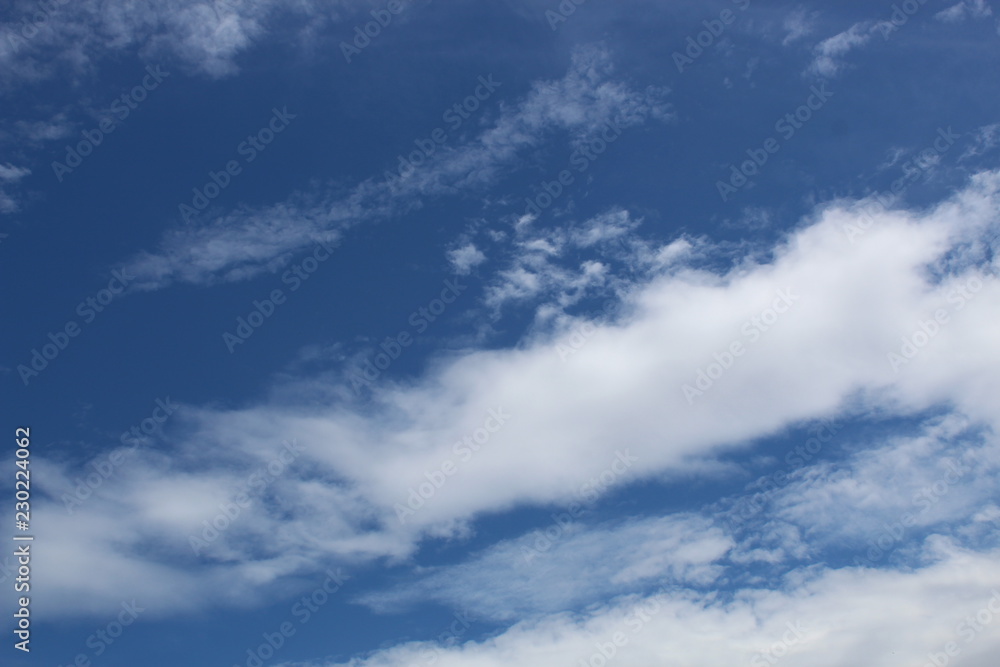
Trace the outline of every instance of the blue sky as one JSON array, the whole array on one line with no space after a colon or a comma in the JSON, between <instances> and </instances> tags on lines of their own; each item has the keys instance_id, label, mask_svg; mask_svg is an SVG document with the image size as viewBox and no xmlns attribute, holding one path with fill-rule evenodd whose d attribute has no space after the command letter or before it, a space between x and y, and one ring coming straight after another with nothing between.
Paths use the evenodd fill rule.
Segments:
<instances>
[{"instance_id":1,"label":"blue sky","mask_svg":"<svg viewBox=\"0 0 1000 667\"><path fill-rule=\"evenodd\" d=\"M15 649L15 547L0 555L1 607L9 620L2 665L377 667L392 665L856 665L995 665L1000 609L997 230L1000 223L999 8L984 0L831 3L518 0L490 3L436 0L182 0L145 4L16 0L0 8L0 252L6 319L0 363L6 428L31 427L31 652ZM8 450L4 494L13 515L15 450Z\"/></svg>"}]
</instances>

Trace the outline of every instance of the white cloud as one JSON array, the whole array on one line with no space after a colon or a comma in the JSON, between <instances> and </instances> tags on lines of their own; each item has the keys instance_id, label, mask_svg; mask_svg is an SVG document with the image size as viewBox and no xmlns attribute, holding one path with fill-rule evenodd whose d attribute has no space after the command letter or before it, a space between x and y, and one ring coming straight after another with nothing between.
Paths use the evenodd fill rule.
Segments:
<instances>
[{"instance_id":1,"label":"white cloud","mask_svg":"<svg viewBox=\"0 0 1000 667\"><path fill-rule=\"evenodd\" d=\"M239 209L216 218L200 228L171 230L164 238L158 251L141 253L130 260L128 269L144 289L155 289L177 281L201 283L244 279L261 272L281 255L303 249L318 236L329 234L335 236L351 225L398 215L419 206L426 198L479 189L496 181L517 159L518 155L555 131L567 133L572 144L583 141L611 120L624 128L652 118L668 118L662 90L650 89L640 92L612 79L613 69L609 52L601 47L576 48L569 71L561 80L536 82L520 102L504 109L494 125L463 145L434 154L426 164L390 181L371 178L358 184L346 198L315 196L323 203L308 205L297 198L259 210Z\"/></svg>"},{"instance_id":2,"label":"white cloud","mask_svg":"<svg viewBox=\"0 0 1000 667\"><path fill-rule=\"evenodd\" d=\"M283 663L283 667L331 667L335 664L356 667L384 667L423 663L431 650L439 667L496 667L513 664L531 667L558 664L612 664L629 667L668 663L680 667L729 667L733 665L805 667L838 667L855 664L877 667L935 664L929 654L934 654L939 665L960 655L960 664L969 667L993 667L1000 644L996 628L1000 621L1000 571L996 553L970 554L941 543L927 549L932 564L907 572L850 569L792 572L782 590L745 588L726 594L667 590L657 596L624 598L580 614L554 614L545 618L517 623L493 638L445 646L429 642L409 642L345 662Z\"/></svg>"},{"instance_id":3,"label":"white cloud","mask_svg":"<svg viewBox=\"0 0 1000 667\"><path fill-rule=\"evenodd\" d=\"M976 19L983 19L992 15L992 10L985 0L965 0L935 14L936 19L943 22L956 23L963 21L967 16Z\"/></svg>"},{"instance_id":4,"label":"white cloud","mask_svg":"<svg viewBox=\"0 0 1000 667\"><path fill-rule=\"evenodd\" d=\"M631 219L626 211L619 209L615 209L595 217L583 223L580 227L572 231L572 239L576 246L583 248L587 248L599 243L602 243L622 238L628 235L638 226L639 222Z\"/></svg>"},{"instance_id":5,"label":"white cloud","mask_svg":"<svg viewBox=\"0 0 1000 667\"><path fill-rule=\"evenodd\" d=\"M985 18L992 15L992 9L986 0L966 0L969 11L972 16L976 18Z\"/></svg>"},{"instance_id":6,"label":"white cloud","mask_svg":"<svg viewBox=\"0 0 1000 667\"><path fill-rule=\"evenodd\" d=\"M47 10L35 2L22 2L9 13L10 20L0 25L4 37L0 45L0 88L16 83L35 82L48 78L61 69L82 72L99 66L107 59L122 51L136 50L149 59L175 57L192 69L213 77L221 77L238 72L237 57L284 15L293 14L300 21L311 21L320 15L336 20L344 9L363 4L352 0L335 0L319 3L312 0L261 0L232 2L224 0L170 0L153 3L111 3L98 0L74 0L70 2L46 3Z\"/></svg>"},{"instance_id":7,"label":"white cloud","mask_svg":"<svg viewBox=\"0 0 1000 667\"><path fill-rule=\"evenodd\" d=\"M23 178L31 173L30 169L22 167L18 167L9 163L5 164L0 163L0 213L8 214L13 213L19 210L19 204L11 195L6 192L5 186L9 184L15 184Z\"/></svg>"},{"instance_id":8,"label":"white cloud","mask_svg":"<svg viewBox=\"0 0 1000 667\"><path fill-rule=\"evenodd\" d=\"M847 30L821 42L814 48L814 58L808 69L809 73L827 77L832 77L839 73L844 66L843 57L851 51L863 46L871 39L874 27L871 21L855 23Z\"/></svg>"},{"instance_id":9,"label":"white cloud","mask_svg":"<svg viewBox=\"0 0 1000 667\"><path fill-rule=\"evenodd\" d=\"M639 591L654 582L705 586L715 582L722 570L717 564L733 544L723 531L702 517L687 515L629 521L616 525L590 527L576 522L574 517L587 516L577 508L571 514L564 510L552 513L552 523L544 529L495 545L461 565L444 567L423 575L418 582L395 590L362 596L362 601L380 611L400 612L401 606L435 599L455 608L474 609L477 616L508 620L580 607L624 592Z\"/></svg>"},{"instance_id":10,"label":"white cloud","mask_svg":"<svg viewBox=\"0 0 1000 667\"><path fill-rule=\"evenodd\" d=\"M127 590L160 597L164 580L173 582L172 591L194 591L186 601L229 600L260 593L259 580L279 581L291 573L308 573L325 563L408 557L424 538L463 535L476 517L520 506L561 504L572 500L583 479L601 474L625 445L638 458L629 479L659 480L706 471L719 453L808 420L844 412L907 415L944 407L975 424L998 426L995 397L1000 389L1000 355L993 324L1000 305L1000 282L995 279L1000 172L984 172L953 197L928 210L864 213L867 202L842 202L822 208L775 249L767 264L748 259L721 274L679 263L634 284L615 318L574 319L591 327L579 346L568 328L538 332L511 349L455 352L406 384L379 383L366 406L355 405L349 389L304 379L293 405L280 400L233 410L191 410L169 442L170 457L150 451L138 454L128 470L107 481L70 521L45 520L38 536L50 546L37 557L51 582L39 595L54 613L78 611L82 600L118 602ZM302 457L199 558L184 554L189 533L200 530L191 502L165 509L156 500L175 483L203 508L206 521L218 512L217 494L233 493L253 469L267 462L281 441L294 436L302 446ZM48 470L39 476L55 499L72 488L70 471ZM49 516L63 511L57 502L38 501L39 513ZM949 316L931 335L927 326L941 309ZM170 572L143 587L142 578L164 567ZM135 582L109 576L112 571L135 572ZM420 488L412 515L399 513ZM490 421L490 410L507 415L502 426ZM743 353L727 360L734 341L743 344ZM689 402L685 384L705 390ZM793 304L778 316L782 292ZM576 352L564 358L558 347L571 345ZM98 561L108 564L95 572L86 565ZM161 602L168 610L178 597Z\"/></svg>"},{"instance_id":11,"label":"white cloud","mask_svg":"<svg viewBox=\"0 0 1000 667\"><path fill-rule=\"evenodd\" d=\"M19 210L19 205L16 199L15 199L8 194L0 187L0 213L8 214L13 213Z\"/></svg>"},{"instance_id":12,"label":"white cloud","mask_svg":"<svg viewBox=\"0 0 1000 667\"><path fill-rule=\"evenodd\" d=\"M952 6L935 14L935 19L948 23L958 23L965 19L966 11L966 7L964 2L960 2Z\"/></svg>"},{"instance_id":13,"label":"white cloud","mask_svg":"<svg viewBox=\"0 0 1000 667\"><path fill-rule=\"evenodd\" d=\"M616 297L621 295L635 277L663 271L683 258L694 259L694 243L684 238L665 246L644 239L636 233L642 222L621 208L612 208L582 222L570 224L567 228L543 228L534 226L532 218L516 221L507 263L487 285L483 300L495 319L508 305L530 303L535 309L539 324L551 322L567 309L590 297Z\"/></svg>"},{"instance_id":14,"label":"white cloud","mask_svg":"<svg viewBox=\"0 0 1000 667\"><path fill-rule=\"evenodd\" d=\"M782 42L786 46L812 33L815 28L816 20L818 16L818 12L808 12L803 8L800 7L795 10L784 19L783 28L787 33Z\"/></svg>"},{"instance_id":15,"label":"white cloud","mask_svg":"<svg viewBox=\"0 0 1000 667\"><path fill-rule=\"evenodd\" d=\"M974 550L991 550L1000 544L992 527L1000 513L990 501L1000 474L1000 440L971 427L969 421L952 415L930 419L913 435L873 442L850 439L839 428L828 432L826 453L812 446L789 449L792 464L779 468L788 481L769 474L747 487L746 492L709 509L704 516L685 514L629 520L616 524L588 525L588 505L580 502L551 513L546 526L515 539L503 541L459 564L418 570L417 582L362 596L360 600L385 613L399 613L412 603L436 600L455 608L474 609L477 615L502 620L533 618L647 590L650 583L699 590L749 585L779 587L795 564L822 563L831 556L867 567L911 567L925 564L925 540L932 535L950 535ZM751 562L781 566L753 573L745 567ZM844 449L851 453L844 459L836 454Z\"/></svg>"},{"instance_id":16,"label":"white cloud","mask_svg":"<svg viewBox=\"0 0 1000 667\"><path fill-rule=\"evenodd\" d=\"M953 414L928 420L914 435L890 437L879 443L845 441L843 434L829 448L851 452L842 461L830 450L822 456L794 456L791 461L801 465L809 457L812 465L787 467L787 481L777 484L773 475L754 487L722 513L729 526L740 529L743 538L738 549L751 559L753 550L765 547L791 558L822 557L830 550L848 553L850 562L873 567L896 563L914 564L912 551L930 534L949 535L975 549L997 547L996 535L985 534L977 524L990 520L988 514L975 518L982 507L988 507L1000 472L1000 444L993 430L977 428L966 419Z\"/></svg>"},{"instance_id":17,"label":"white cloud","mask_svg":"<svg viewBox=\"0 0 1000 667\"><path fill-rule=\"evenodd\" d=\"M971 147L970 145L958 160L961 161L987 153L998 145L1000 145L1000 123L995 123L978 128L974 133Z\"/></svg>"},{"instance_id":18,"label":"white cloud","mask_svg":"<svg viewBox=\"0 0 1000 667\"><path fill-rule=\"evenodd\" d=\"M35 121L19 121L15 123L20 138L32 144L62 139L70 135L74 126L68 121L65 112L59 112L47 120Z\"/></svg>"},{"instance_id":19,"label":"white cloud","mask_svg":"<svg viewBox=\"0 0 1000 667\"><path fill-rule=\"evenodd\" d=\"M21 167L17 167L9 163L5 165L0 163L0 181L7 182L7 183L16 182L25 176L31 173L29 169Z\"/></svg>"},{"instance_id":20,"label":"white cloud","mask_svg":"<svg viewBox=\"0 0 1000 667\"><path fill-rule=\"evenodd\" d=\"M486 260L486 256L471 242L450 250L447 254L448 258L454 272L459 275L468 275L472 269L479 265Z\"/></svg>"}]
</instances>

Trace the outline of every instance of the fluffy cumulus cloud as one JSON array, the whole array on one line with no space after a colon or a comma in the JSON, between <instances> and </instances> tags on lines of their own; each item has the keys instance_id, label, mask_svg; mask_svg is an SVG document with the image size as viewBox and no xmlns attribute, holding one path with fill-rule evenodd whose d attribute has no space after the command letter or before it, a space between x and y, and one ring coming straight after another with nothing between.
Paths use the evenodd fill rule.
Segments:
<instances>
[{"instance_id":1,"label":"fluffy cumulus cloud","mask_svg":"<svg viewBox=\"0 0 1000 667\"><path fill-rule=\"evenodd\" d=\"M465 244L453 249L448 252L448 259L455 273L459 275L467 275L477 266L486 260L485 254L472 243L465 243Z\"/></svg>"},{"instance_id":2,"label":"fluffy cumulus cloud","mask_svg":"<svg viewBox=\"0 0 1000 667\"><path fill-rule=\"evenodd\" d=\"M179 408L169 439L157 448L137 447L127 456L128 474L112 475L79 501L78 481L60 462L39 460L48 501L39 500L39 512L52 517L38 528L49 548L36 556L51 584L37 595L50 609L73 613L141 594L166 611L203 603L240 604L327 565L406 559L427 539L463 539L478 517L522 506L563 507L578 501L584 484L600 495L621 484L719 472L719 456L752 441L819 418L865 418L874 411L907 417L944 409L955 417L911 443L889 443L841 464L853 473L814 467L770 500L766 526L754 544L731 521L703 523L681 516L567 535L560 549L589 549L623 531L660 546L615 554L601 575L627 590L658 576L693 586L720 576L719 557L764 563L808 556L838 534L837 506L858 507L856 534L838 529L861 546L870 522L914 513L910 534L933 541L935 527L980 508L995 482L991 465L1000 361L995 322L1000 290L995 274L1000 172L982 172L955 195L926 210L885 210L871 201L839 201L819 208L774 248L769 262L748 258L723 271L698 268L689 251L663 250L672 260L636 279L612 316L576 314L508 349L466 351L440 360L414 381L379 383L366 405L357 404L348 388L303 379L295 394L311 400L289 404L277 399L236 410ZM812 615L811 645L825 648L825 625L843 613L849 591L885 591L871 619L889 619L915 600L940 614L945 631L997 579L982 554L989 512L948 536L951 554L929 574L831 573L743 606L704 594L671 602L669 617L725 632L745 626L748 646L781 638L785 620ZM631 219L622 212L564 230L578 245L630 232ZM925 514L908 497L949 478L949 461L970 471L964 493L948 493ZM616 610L589 620L560 619L505 634L528 641L535 631L573 637L581 625L611 628ZM450 652L454 664L488 664L500 643ZM685 525L691 553L657 556ZM514 542L478 557L482 563L508 562L522 543ZM445 601L459 594L432 576L421 585ZM858 621L858 642L881 647L891 633L869 633ZM946 565L961 557L976 565L954 573ZM900 498L885 493L885 479L893 474ZM903 459L915 462L906 475L892 472ZM822 596L843 595L838 607L825 605ZM478 583L474 562L461 576ZM736 644L716 647L721 661ZM712 254L712 245L702 241L697 254ZM538 597L539 610L559 595ZM498 655L519 655L519 642Z\"/></svg>"}]
</instances>

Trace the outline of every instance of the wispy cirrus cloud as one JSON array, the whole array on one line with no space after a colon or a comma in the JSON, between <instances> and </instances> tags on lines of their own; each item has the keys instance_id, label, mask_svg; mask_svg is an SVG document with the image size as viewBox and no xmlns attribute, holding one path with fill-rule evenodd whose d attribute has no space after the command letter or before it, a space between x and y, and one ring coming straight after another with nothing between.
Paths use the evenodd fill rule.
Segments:
<instances>
[{"instance_id":1,"label":"wispy cirrus cloud","mask_svg":"<svg viewBox=\"0 0 1000 667\"><path fill-rule=\"evenodd\" d=\"M458 565L442 567L420 575L415 583L361 597L361 601L384 613L399 613L412 604L435 600L454 608L476 609L475 615L500 620L522 619L578 607L648 587L651 583L706 586L715 583L724 570L717 564L734 544L724 531L705 518L694 515L681 515L625 521L615 525L589 526L576 523L572 514L560 509L550 526L513 540L501 542Z\"/></svg>"},{"instance_id":2,"label":"wispy cirrus cloud","mask_svg":"<svg viewBox=\"0 0 1000 667\"><path fill-rule=\"evenodd\" d=\"M822 41L814 47L814 57L807 71L811 74L826 77L833 77L839 74L844 67L844 57L850 52L867 44L871 39L876 26L872 20L856 23L846 30Z\"/></svg>"},{"instance_id":3,"label":"wispy cirrus cloud","mask_svg":"<svg viewBox=\"0 0 1000 667\"><path fill-rule=\"evenodd\" d=\"M787 16L782 24L787 34L782 41L782 45L786 46L795 42L805 37L813 32L816 26L818 14L817 12L809 12L804 8L800 7Z\"/></svg>"},{"instance_id":4,"label":"wispy cirrus cloud","mask_svg":"<svg viewBox=\"0 0 1000 667\"><path fill-rule=\"evenodd\" d=\"M269 262L280 260L281 255L302 249L320 235L339 235L344 229L361 222L382 220L411 210L430 198L479 189L495 183L516 161L518 156L554 133L565 133L571 143L586 140L610 121L626 127L654 118L669 119L664 89L637 90L625 83L614 81L611 54L601 46L577 48L566 76L557 80L536 82L522 100L504 110L494 124L463 145L431 155L426 164L390 181L372 177L356 185L345 197L322 192L299 197L261 209L240 208L217 217L202 227L174 229L165 235L159 250L137 254L128 264L129 271L136 275L140 289L157 289L174 282L201 283L244 279L265 270Z\"/></svg>"},{"instance_id":5,"label":"wispy cirrus cloud","mask_svg":"<svg viewBox=\"0 0 1000 667\"><path fill-rule=\"evenodd\" d=\"M7 188L18 183L22 179L32 172L24 167L19 167L9 163L5 164L0 163L0 213L11 213L15 212L19 209L19 205L17 201L12 195L7 192Z\"/></svg>"},{"instance_id":6,"label":"wispy cirrus cloud","mask_svg":"<svg viewBox=\"0 0 1000 667\"><path fill-rule=\"evenodd\" d=\"M957 23L962 21L969 17L976 19L984 19L992 16L992 9L985 0L965 0L935 14L935 19L948 23Z\"/></svg>"}]
</instances>

